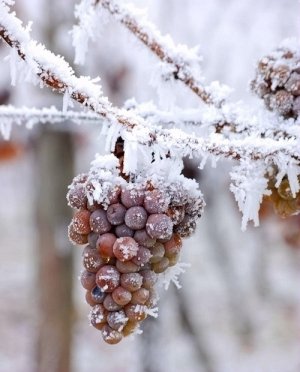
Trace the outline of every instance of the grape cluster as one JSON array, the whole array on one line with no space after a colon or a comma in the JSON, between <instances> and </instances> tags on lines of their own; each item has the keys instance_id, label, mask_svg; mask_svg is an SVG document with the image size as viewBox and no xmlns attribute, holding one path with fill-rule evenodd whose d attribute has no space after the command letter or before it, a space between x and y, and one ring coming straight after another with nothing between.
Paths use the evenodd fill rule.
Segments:
<instances>
[{"instance_id":1,"label":"grape cluster","mask_svg":"<svg viewBox=\"0 0 300 372\"><path fill-rule=\"evenodd\" d=\"M251 88L259 97L263 99L266 105L269 109L277 112L285 118L298 118L300 111L300 57L299 48L291 44L289 45L286 44L277 49L267 56L261 59L258 64L255 78L251 83Z\"/></svg>"},{"instance_id":2,"label":"grape cluster","mask_svg":"<svg viewBox=\"0 0 300 372\"><path fill-rule=\"evenodd\" d=\"M84 269L81 275L81 283L86 292L86 301L92 307L90 313L90 323L100 331L105 342L114 345L133 332L157 304L157 297L155 286L159 274L177 264L182 246L182 238L190 235L195 229L196 221L201 215L203 207L203 199L199 190L189 190L181 180L169 183L162 179L157 178L153 180L145 179L128 183L114 170L94 167L88 174L75 177L67 195L69 205L76 210L69 227L69 238L74 244L85 245L82 256Z\"/></svg>"}]
</instances>

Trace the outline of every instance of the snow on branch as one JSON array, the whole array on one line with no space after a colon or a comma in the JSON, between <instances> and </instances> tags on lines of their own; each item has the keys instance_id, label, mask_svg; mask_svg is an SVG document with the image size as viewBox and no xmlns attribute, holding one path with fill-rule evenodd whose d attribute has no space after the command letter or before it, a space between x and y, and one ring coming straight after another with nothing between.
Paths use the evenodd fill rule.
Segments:
<instances>
[{"instance_id":1,"label":"snow on branch","mask_svg":"<svg viewBox=\"0 0 300 372\"><path fill-rule=\"evenodd\" d=\"M130 31L162 61L161 71L165 81L172 79L180 80L206 103L210 104L214 103L219 104L228 93L228 87L222 87L215 82L208 87L203 86L203 77L198 77L200 69L200 63L202 60L198 53L198 48L189 49L186 45L175 44L170 35L162 35L155 25L148 21L143 13L131 4L124 4L124 1L112 0L88 0L94 7L99 4ZM83 4L88 1L83 0Z\"/></svg>"}]
</instances>

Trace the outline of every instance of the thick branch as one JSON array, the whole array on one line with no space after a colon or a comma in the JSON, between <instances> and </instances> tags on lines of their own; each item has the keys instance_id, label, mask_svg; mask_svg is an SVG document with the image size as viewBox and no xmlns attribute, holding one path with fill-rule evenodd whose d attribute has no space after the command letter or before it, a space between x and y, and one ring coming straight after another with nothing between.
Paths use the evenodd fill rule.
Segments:
<instances>
[{"instance_id":1,"label":"thick branch","mask_svg":"<svg viewBox=\"0 0 300 372\"><path fill-rule=\"evenodd\" d=\"M155 26L148 21L141 22L132 12L132 6L129 7L114 0L95 0L95 4L99 4L104 8L130 31L162 61L172 67L174 79L181 81L206 103L210 104L214 101L212 96L196 77L194 75L191 68L191 63L199 63L199 57L197 61L194 55L195 60L191 61L190 54L194 54L191 50L182 51L182 46L178 47L169 36L162 36Z\"/></svg>"}]
</instances>

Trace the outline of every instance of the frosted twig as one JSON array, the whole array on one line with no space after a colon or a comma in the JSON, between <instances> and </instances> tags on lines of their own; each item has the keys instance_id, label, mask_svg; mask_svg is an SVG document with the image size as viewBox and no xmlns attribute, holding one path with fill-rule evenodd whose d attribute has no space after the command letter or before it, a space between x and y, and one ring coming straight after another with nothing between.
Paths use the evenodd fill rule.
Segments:
<instances>
[{"instance_id":1,"label":"frosted twig","mask_svg":"<svg viewBox=\"0 0 300 372\"><path fill-rule=\"evenodd\" d=\"M115 18L129 30L163 62L170 66L172 74L175 80L180 80L206 103L211 104L215 101L213 94L206 89L195 75L192 69L192 64L196 64L199 63L199 56L196 55L195 50L190 50L185 46L175 44L169 35L163 36L154 25L144 18L142 20L134 14L139 12L130 3L130 6L115 0L95 0L95 5L99 4L104 8Z\"/></svg>"}]
</instances>

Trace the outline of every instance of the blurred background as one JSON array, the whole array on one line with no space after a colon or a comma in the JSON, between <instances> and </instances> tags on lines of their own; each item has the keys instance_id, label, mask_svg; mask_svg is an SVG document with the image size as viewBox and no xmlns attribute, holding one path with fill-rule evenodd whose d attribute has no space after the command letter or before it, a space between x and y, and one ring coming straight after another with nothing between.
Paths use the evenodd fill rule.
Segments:
<instances>
[{"instance_id":1,"label":"blurred background","mask_svg":"<svg viewBox=\"0 0 300 372\"><path fill-rule=\"evenodd\" d=\"M89 306L84 302L84 292L78 280L81 267L81 250L67 241L67 228L72 212L66 205L66 190L74 175L87 170L95 153L102 151L105 139L100 136L101 127L67 124L41 125L30 131L14 126L10 142L0 141L0 274L0 372L7 372L163 372L300 372L300 219L296 217L283 221L275 217L270 207L265 205L261 214L261 227L250 228L244 234L240 230L241 217L229 189L229 163L220 163L215 170L208 165L200 173L197 161L186 164L190 175L198 179L208 204L195 235L185 242L182 261L192 264L181 278L182 289L171 288L161 294L159 318L144 321L144 334L124 340L116 346L105 345L98 331L88 325ZM204 57L203 70L208 82L218 80L235 88L233 97L253 105L260 104L248 91L248 83L254 74L255 61L278 45L282 39L299 35L299 2L294 0L212 0L208 1L180 0L138 0L137 5L148 7L150 17L164 33L170 33L176 42L185 43L191 47L198 44ZM150 100L159 103L157 90L148 83L158 61L123 28L109 18L99 29L99 36L91 45L85 66L76 69L77 73L101 77L105 94L117 105L134 96L140 102ZM33 21L32 35L54 52L64 55L71 64L75 56L69 31L74 23L74 1L19 0L15 7L18 15L24 22ZM8 63L2 59L9 53L3 42L0 46L1 62L0 87L0 103L41 107L54 105L62 109L62 97L24 83L11 88ZM181 107L197 107L198 101L183 85L177 84L172 93Z\"/></svg>"}]
</instances>

